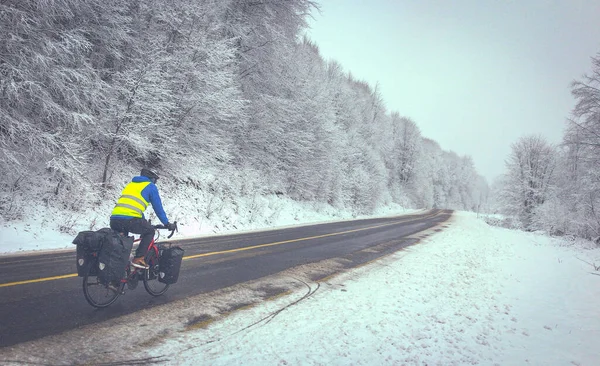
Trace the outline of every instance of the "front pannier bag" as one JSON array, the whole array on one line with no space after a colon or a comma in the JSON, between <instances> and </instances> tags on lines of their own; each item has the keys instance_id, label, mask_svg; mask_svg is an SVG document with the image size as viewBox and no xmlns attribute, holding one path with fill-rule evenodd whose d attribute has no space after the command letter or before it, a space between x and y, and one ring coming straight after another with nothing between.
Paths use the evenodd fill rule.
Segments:
<instances>
[{"instance_id":1,"label":"front pannier bag","mask_svg":"<svg viewBox=\"0 0 600 366\"><path fill-rule=\"evenodd\" d=\"M183 249L179 247L172 247L168 248L161 249L159 260L159 272L158 281L167 284L173 284L177 282L184 253Z\"/></svg>"}]
</instances>

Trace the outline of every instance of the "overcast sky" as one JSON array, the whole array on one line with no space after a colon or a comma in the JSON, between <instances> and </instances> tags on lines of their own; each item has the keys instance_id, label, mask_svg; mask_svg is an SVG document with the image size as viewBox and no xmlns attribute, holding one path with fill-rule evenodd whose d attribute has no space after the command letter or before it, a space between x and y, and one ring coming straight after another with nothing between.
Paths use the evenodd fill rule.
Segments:
<instances>
[{"instance_id":1,"label":"overcast sky","mask_svg":"<svg viewBox=\"0 0 600 366\"><path fill-rule=\"evenodd\" d=\"M373 85L379 83L388 111L396 111L415 120L424 135L439 142L443 149L473 157L477 170L490 181L504 171L504 161L510 152L510 145L526 134L540 134L553 143L561 142L565 121L575 103L570 93L569 82L591 71L591 58L600 51L600 0L526 0L522 1L464 0L320 0L321 12L315 12L307 34L319 47L325 59L335 59L356 77Z\"/></svg>"}]
</instances>

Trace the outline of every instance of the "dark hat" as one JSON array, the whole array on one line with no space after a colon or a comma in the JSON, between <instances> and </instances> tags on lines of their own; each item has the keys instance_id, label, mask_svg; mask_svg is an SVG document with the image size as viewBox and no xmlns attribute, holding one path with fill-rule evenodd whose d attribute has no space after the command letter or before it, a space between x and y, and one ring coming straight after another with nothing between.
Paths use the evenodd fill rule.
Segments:
<instances>
[{"instance_id":1,"label":"dark hat","mask_svg":"<svg viewBox=\"0 0 600 366\"><path fill-rule=\"evenodd\" d=\"M159 178L158 175L149 169L145 168L143 168L140 175L148 178L155 183L158 178Z\"/></svg>"}]
</instances>

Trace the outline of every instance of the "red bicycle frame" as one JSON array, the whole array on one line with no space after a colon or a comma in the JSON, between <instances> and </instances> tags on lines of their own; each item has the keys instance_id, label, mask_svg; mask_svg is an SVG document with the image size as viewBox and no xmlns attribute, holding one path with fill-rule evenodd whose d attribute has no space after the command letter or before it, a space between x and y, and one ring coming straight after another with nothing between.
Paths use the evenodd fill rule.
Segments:
<instances>
[{"instance_id":1,"label":"red bicycle frame","mask_svg":"<svg viewBox=\"0 0 600 366\"><path fill-rule=\"evenodd\" d=\"M155 244L155 238L153 237L148 247L147 251L154 250L156 255L156 258L158 258L159 252L158 248ZM141 238L139 238L134 240L134 243L142 241L141 240Z\"/></svg>"}]
</instances>

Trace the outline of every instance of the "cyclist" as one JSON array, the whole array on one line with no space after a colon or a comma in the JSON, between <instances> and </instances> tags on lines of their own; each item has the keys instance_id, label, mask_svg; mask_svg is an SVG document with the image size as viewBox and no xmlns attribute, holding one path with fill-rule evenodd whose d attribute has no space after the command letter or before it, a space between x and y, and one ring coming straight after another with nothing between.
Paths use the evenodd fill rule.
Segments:
<instances>
[{"instance_id":1,"label":"cyclist","mask_svg":"<svg viewBox=\"0 0 600 366\"><path fill-rule=\"evenodd\" d=\"M132 181L125 186L111 214L110 221L110 225L111 229L128 234L129 232L133 233L140 234L141 238L140 243L136 251L135 257L132 261L132 265L139 268L148 268L144 258L155 233L155 229L151 225L144 217L144 211L150 203L162 224L166 226L168 230L175 230L175 224L170 223L164 211L156 184L159 175L148 169L142 168L140 176L133 177Z\"/></svg>"}]
</instances>

